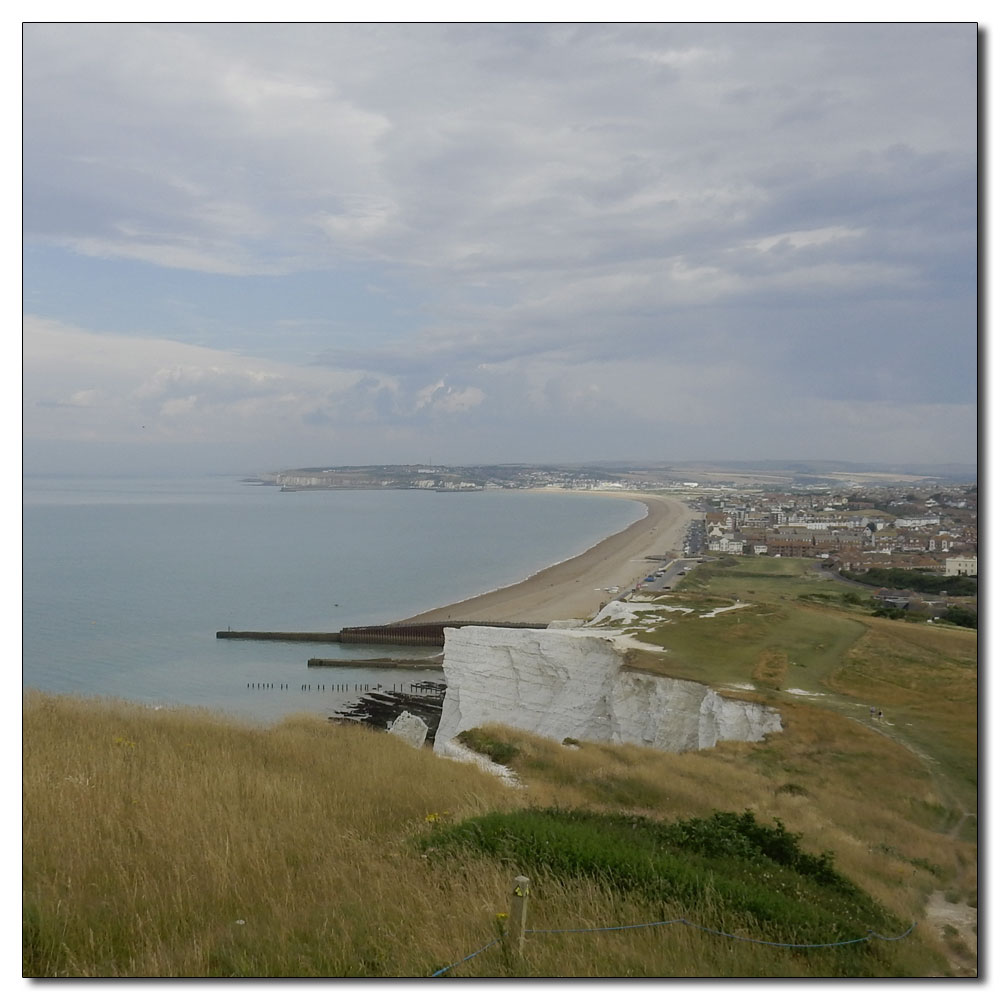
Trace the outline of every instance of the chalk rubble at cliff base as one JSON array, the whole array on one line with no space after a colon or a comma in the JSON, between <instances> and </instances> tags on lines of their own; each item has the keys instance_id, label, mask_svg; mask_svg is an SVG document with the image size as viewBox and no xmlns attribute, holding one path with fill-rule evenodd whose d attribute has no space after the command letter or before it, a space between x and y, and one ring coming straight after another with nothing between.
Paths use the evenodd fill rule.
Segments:
<instances>
[{"instance_id":1,"label":"chalk rubble at cliff base","mask_svg":"<svg viewBox=\"0 0 1000 1000\"><path fill-rule=\"evenodd\" d=\"M388 731L415 748L421 748L427 739L429 728L423 720L407 711L403 711L388 727Z\"/></svg>"},{"instance_id":2,"label":"chalk rubble at cliff base","mask_svg":"<svg viewBox=\"0 0 1000 1000\"><path fill-rule=\"evenodd\" d=\"M618 634L568 627L530 630L479 626L445 630L444 670L447 688L434 751L447 754L459 732L490 723L505 724L558 741L568 737L586 741L633 744L675 752L711 748L719 741L732 740L755 742L782 728L779 712L766 705L724 697L710 687L691 681L634 673L622 669L626 645Z\"/></svg>"}]
</instances>

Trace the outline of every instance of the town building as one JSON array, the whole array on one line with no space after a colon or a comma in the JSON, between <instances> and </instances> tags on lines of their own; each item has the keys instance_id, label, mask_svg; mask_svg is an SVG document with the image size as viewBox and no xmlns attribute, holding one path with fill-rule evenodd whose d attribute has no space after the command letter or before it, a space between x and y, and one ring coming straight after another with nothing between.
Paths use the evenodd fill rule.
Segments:
<instances>
[{"instance_id":1,"label":"town building","mask_svg":"<svg viewBox=\"0 0 1000 1000\"><path fill-rule=\"evenodd\" d=\"M977 566L978 561L977 556L954 556L945 559L945 576L978 576L978 570Z\"/></svg>"}]
</instances>

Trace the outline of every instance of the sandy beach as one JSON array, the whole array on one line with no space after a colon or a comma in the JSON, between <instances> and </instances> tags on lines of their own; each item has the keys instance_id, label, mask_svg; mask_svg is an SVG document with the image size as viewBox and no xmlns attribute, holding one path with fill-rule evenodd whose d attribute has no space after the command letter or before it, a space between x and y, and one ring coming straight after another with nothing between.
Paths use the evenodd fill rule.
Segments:
<instances>
[{"instance_id":1,"label":"sandy beach","mask_svg":"<svg viewBox=\"0 0 1000 1000\"><path fill-rule=\"evenodd\" d=\"M613 595L606 589L613 586L627 590L643 579L653 564L644 557L680 551L683 544L686 524L698 515L679 500L656 495L615 491L614 496L637 500L647 505L647 514L624 530L603 540L581 554L545 569L521 582L406 619L406 623L460 621L546 623L558 620L591 618Z\"/></svg>"}]
</instances>

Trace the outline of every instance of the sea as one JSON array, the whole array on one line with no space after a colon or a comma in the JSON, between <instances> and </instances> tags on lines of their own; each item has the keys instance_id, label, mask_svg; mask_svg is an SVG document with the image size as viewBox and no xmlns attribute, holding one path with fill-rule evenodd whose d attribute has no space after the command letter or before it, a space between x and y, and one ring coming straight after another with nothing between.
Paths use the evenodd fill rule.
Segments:
<instances>
[{"instance_id":1,"label":"sea","mask_svg":"<svg viewBox=\"0 0 1000 1000\"><path fill-rule=\"evenodd\" d=\"M167 710L180 706L204 707L250 722L268 724L295 713L337 714L357 703L366 689L407 690L420 681L443 681L440 668L307 667L309 657L352 659L430 656L437 649L218 639L216 631L336 631L345 626L388 623L522 580L544 567L574 556L645 515L643 504L614 496L508 490L442 493L421 490L281 491L276 487L225 476L175 479L28 476L23 483L22 683L24 688L125 700Z\"/></svg>"}]
</instances>

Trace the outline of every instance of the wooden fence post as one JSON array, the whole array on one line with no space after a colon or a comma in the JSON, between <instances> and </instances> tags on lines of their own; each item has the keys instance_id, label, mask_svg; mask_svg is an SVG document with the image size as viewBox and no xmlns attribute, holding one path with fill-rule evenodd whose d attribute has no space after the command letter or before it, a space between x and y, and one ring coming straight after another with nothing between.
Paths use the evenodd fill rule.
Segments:
<instances>
[{"instance_id":1,"label":"wooden fence post","mask_svg":"<svg viewBox=\"0 0 1000 1000\"><path fill-rule=\"evenodd\" d=\"M523 952L527 912L527 906L530 880L527 876L519 875L515 879L511 912L512 924L517 936L517 949L520 956Z\"/></svg>"}]
</instances>

